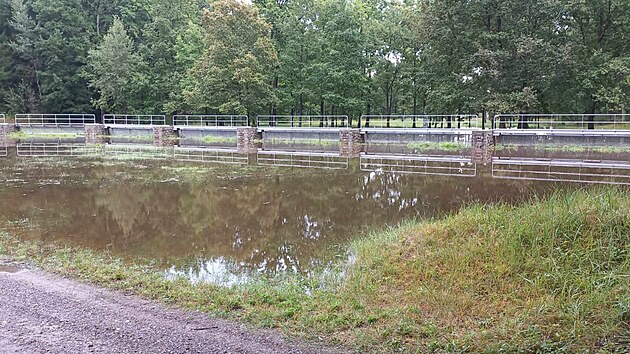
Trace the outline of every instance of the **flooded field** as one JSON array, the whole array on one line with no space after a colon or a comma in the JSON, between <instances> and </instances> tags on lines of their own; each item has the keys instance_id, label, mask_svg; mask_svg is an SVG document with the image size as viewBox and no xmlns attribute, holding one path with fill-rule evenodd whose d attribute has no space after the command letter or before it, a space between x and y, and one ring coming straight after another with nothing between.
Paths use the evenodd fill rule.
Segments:
<instances>
[{"instance_id":1,"label":"flooded field","mask_svg":"<svg viewBox=\"0 0 630 354\"><path fill-rule=\"evenodd\" d=\"M408 218L425 219L439 217L473 203L516 202L557 189L575 185L524 177L523 172L510 167L507 175L498 174L489 166L477 166L464 156L396 156L366 155L356 159L342 158L326 152L311 153L262 151L252 156L237 154L233 151L177 147L169 149L110 145L98 148L81 145L32 145L24 144L0 153L0 197L2 201L1 226L27 240L71 245L109 251L116 256L145 260L159 265L167 276L185 276L194 281L234 284L245 281L253 275L272 275L286 272L306 274L348 259L347 244L370 229L396 225ZM499 159L513 159L526 154L510 148ZM604 152L616 160L627 158L618 152ZM559 156L565 160L578 152L561 152ZM611 181L628 181L623 170L622 176ZM551 161L546 151L542 161ZM586 169L580 168L580 172L589 175Z\"/></svg>"}]
</instances>

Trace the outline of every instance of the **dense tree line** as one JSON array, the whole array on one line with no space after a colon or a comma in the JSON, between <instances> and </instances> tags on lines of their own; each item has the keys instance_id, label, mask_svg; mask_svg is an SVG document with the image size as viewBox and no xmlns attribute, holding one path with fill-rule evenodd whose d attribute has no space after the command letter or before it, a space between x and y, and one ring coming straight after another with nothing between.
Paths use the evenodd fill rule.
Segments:
<instances>
[{"instance_id":1,"label":"dense tree line","mask_svg":"<svg viewBox=\"0 0 630 354\"><path fill-rule=\"evenodd\" d=\"M253 4L232 0L0 0L0 112L29 112L192 113L285 114L404 114L490 112L622 112L630 103L630 1L622 0L254 0Z\"/></svg>"}]
</instances>

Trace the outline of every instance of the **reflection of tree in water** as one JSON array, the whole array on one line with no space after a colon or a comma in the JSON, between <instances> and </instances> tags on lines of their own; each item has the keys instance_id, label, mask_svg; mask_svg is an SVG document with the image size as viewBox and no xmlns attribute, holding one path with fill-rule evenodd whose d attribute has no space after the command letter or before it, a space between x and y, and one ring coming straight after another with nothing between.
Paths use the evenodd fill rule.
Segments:
<instances>
[{"instance_id":1,"label":"reflection of tree in water","mask_svg":"<svg viewBox=\"0 0 630 354\"><path fill-rule=\"evenodd\" d=\"M345 243L365 227L376 227L397 223L406 217L427 217L452 210L468 202L478 200L496 200L505 195L525 195L529 191L520 189L523 183L482 178L437 177L340 171L316 171L272 177L221 179L215 178L185 183L157 183L137 182L113 183L109 171L96 169L86 172L92 181L106 181L84 186L69 185L45 186L23 197L15 190L8 191L11 198L20 199L19 207L8 217L14 219L27 215L41 227L30 234L37 237L47 234L66 239L89 247L108 248L117 253L156 259L166 263L191 264L200 267L199 259L224 259L245 270L284 271L305 271L334 257L333 246ZM45 208L38 212L30 211L34 207Z\"/></svg>"}]
</instances>

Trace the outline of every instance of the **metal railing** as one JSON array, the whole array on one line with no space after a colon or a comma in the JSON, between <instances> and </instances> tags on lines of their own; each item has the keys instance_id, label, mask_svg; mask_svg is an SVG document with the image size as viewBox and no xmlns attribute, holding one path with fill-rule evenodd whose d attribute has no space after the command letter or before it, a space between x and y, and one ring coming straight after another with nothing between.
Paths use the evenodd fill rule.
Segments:
<instances>
[{"instance_id":1,"label":"metal railing","mask_svg":"<svg viewBox=\"0 0 630 354\"><path fill-rule=\"evenodd\" d=\"M256 122L256 127L288 128L349 128L349 118L345 115L317 115L313 116L309 115L262 115L257 117Z\"/></svg>"},{"instance_id":2,"label":"metal railing","mask_svg":"<svg viewBox=\"0 0 630 354\"><path fill-rule=\"evenodd\" d=\"M630 130L630 114L500 114L493 117L492 126L493 130L554 130L558 129L565 130L576 130L580 131L597 130L621 131Z\"/></svg>"},{"instance_id":3,"label":"metal railing","mask_svg":"<svg viewBox=\"0 0 630 354\"><path fill-rule=\"evenodd\" d=\"M338 154L330 153L300 152L274 151L259 151L257 154L258 165L265 166L288 167L304 168L344 170L349 168L349 158L342 157Z\"/></svg>"},{"instance_id":4,"label":"metal railing","mask_svg":"<svg viewBox=\"0 0 630 354\"><path fill-rule=\"evenodd\" d=\"M4 124L5 122L6 124L6 118L5 114L0 114L0 123Z\"/></svg>"},{"instance_id":5,"label":"metal railing","mask_svg":"<svg viewBox=\"0 0 630 354\"><path fill-rule=\"evenodd\" d=\"M470 115L454 114L452 115L363 115L359 118L358 125L359 128L390 129L481 129L483 126L482 122L478 115Z\"/></svg>"},{"instance_id":6,"label":"metal railing","mask_svg":"<svg viewBox=\"0 0 630 354\"><path fill-rule=\"evenodd\" d=\"M106 125L166 125L166 117L163 115L125 115L111 114L103 115L103 123Z\"/></svg>"},{"instance_id":7,"label":"metal railing","mask_svg":"<svg viewBox=\"0 0 630 354\"><path fill-rule=\"evenodd\" d=\"M94 114L16 114L15 119L15 124L18 126L31 126L52 127L78 127L85 126L85 124L95 124L96 119Z\"/></svg>"},{"instance_id":8,"label":"metal railing","mask_svg":"<svg viewBox=\"0 0 630 354\"><path fill-rule=\"evenodd\" d=\"M84 144L69 144L47 143L23 143L21 144L17 144L17 156L22 157L71 157L84 156L97 156L102 152L102 148L98 146L88 146Z\"/></svg>"},{"instance_id":9,"label":"metal railing","mask_svg":"<svg viewBox=\"0 0 630 354\"><path fill-rule=\"evenodd\" d=\"M477 174L477 165L473 163L471 157L449 156L422 156L412 155L408 156L400 155L362 155L360 158L361 170L367 172L382 172L412 174L446 176L475 177Z\"/></svg>"},{"instance_id":10,"label":"metal railing","mask_svg":"<svg viewBox=\"0 0 630 354\"><path fill-rule=\"evenodd\" d=\"M213 128L218 127L247 127L249 123L248 117L244 115L173 115L173 125L176 127L180 126L193 127Z\"/></svg>"},{"instance_id":11,"label":"metal railing","mask_svg":"<svg viewBox=\"0 0 630 354\"><path fill-rule=\"evenodd\" d=\"M493 158L492 165L492 178L505 179L560 182L604 184L613 184L630 185L630 163L622 161L593 161L581 160L547 159L523 158Z\"/></svg>"},{"instance_id":12,"label":"metal railing","mask_svg":"<svg viewBox=\"0 0 630 354\"><path fill-rule=\"evenodd\" d=\"M198 148L176 147L174 149L174 159L178 161L191 162L214 163L240 165L248 164L249 158L247 154L239 154L237 150L229 149L218 149Z\"/></svg>"},{"instance_id":13,"label":"metal railing","mask_svg":"<svg viewBox=\"0 0 630 354\"><path fill-rule=\"evenodd\" d=\"M8 147L6 146L0 146L0 157L8 157Z\"/></svg>"}]
</instances>

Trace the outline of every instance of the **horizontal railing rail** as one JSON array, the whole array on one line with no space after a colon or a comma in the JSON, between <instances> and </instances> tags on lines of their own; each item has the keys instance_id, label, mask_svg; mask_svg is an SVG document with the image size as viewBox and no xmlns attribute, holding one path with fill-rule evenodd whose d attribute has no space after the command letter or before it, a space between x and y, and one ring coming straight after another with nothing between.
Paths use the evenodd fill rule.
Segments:
<instances>
[{"instance_id":1,"label":"horizontal railing rail","mask_svg":"<svg viewBox=\"0 0 630 354\"><path fill-rule=\"evenodd\" d=\"M111 114L107 114L103 116L103 123L106 125L166 125L166 117L163 115L127 115Z\"/></svg>"},{"instance_id":2,"label":"horizontal railing rail","mask_svg":"<svg viewBox=\"0 0 630 354\"><path fill-rule=\"evenodd\" d=\"M358 125L359 128L391 129L430 129L434 128L439 129L482 129L483 123L478 115L470 114L454 114L450 115L363 115L359 118Z\"/></svg>"},{"instance_id":3,"label":"horizontal railing rail","mask_svg":"<svg viewBox=\"0 0 630 354\"><path fill-rule=\"evenodd\" d=\"M247 115L173 115L173 125L176 127L205 127L209 128L218 127L247 127L249 123Z\"/></svg>"},{"instance_id":4,"label":"horizontal railing rail","mask_svg":"<svg viewBox=\"0 0 630 354\"><path fill-rule=\"evenodd\" d=\"M557 129L568 130L578 130L582 131L591 130L609 130L613 131L626 130L630 130L630 114L500 114L493 117L492 126L493 130L553 130Z\"/></svg>"},{"instance_id":5,"label":"horizontal railing rail","mask_svg":"<svg viewBox=\"0 0 630 354\"><path fill-rule=\"evenodd\" d=\"M259 127L286 128L349 128L349 117L345 115L259 115L256 120L256 126Z\"/></svg>"},{"instance_id":6,"label":"horizontal railing rail","mask_svg":"<svg viewBox=\"0 0 630 354\"><path fill-rule=\"evenodd\" d=\"M95 124L96 119L94 114L15 114L15 124L18 126L23 126L62 127L83 126L86 124Z\"/></svg>"},{"instance_id":7,"label":"horizontal railing rail","mask_svg":"<svg viewBox=\"0 0 630 354\"><path fill-rule=\"evenodd\" d=\"M0 123L4 124L5 122L6 124L6 118L5 114L0 114Z\"/></svg>"}]
</instances>

